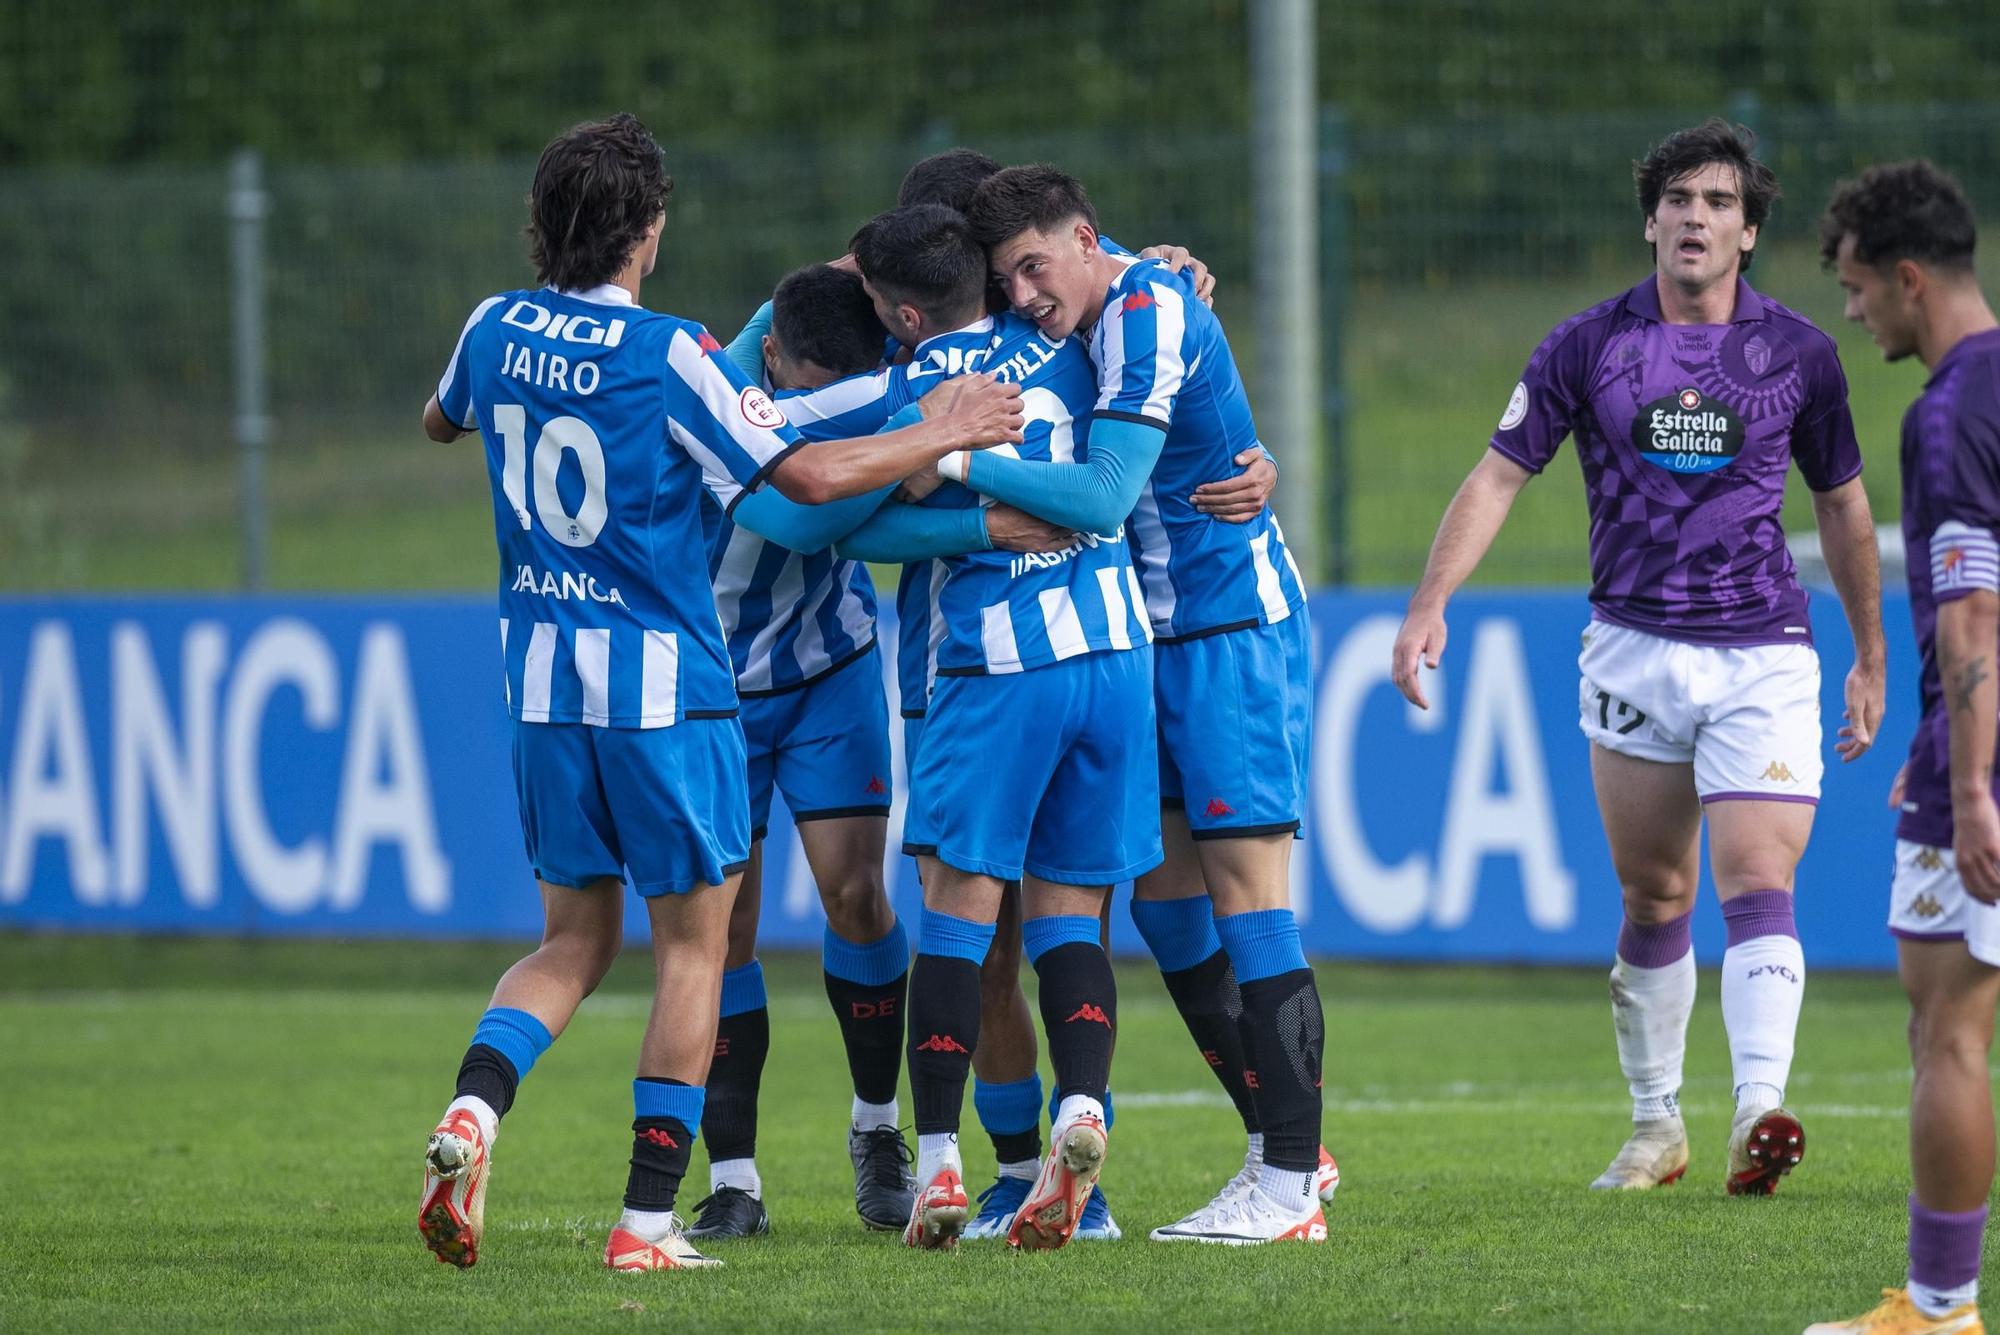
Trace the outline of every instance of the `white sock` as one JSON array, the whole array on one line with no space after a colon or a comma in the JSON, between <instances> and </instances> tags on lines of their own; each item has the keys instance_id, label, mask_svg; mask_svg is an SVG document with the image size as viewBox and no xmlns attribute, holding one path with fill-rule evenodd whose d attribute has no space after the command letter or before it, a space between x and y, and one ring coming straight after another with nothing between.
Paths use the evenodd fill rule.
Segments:
<instances>
[{"instance_id":1,"label":"white sock","mask_svg":"<svg viewBox=\"0 0 2000 1335\"><path fill-rule=\"evenodd\" d=\"M884 1126L895 1127L899 1119L899 1104L895 1098L880 1104L867 1102L856 1095L852 1101L851 1128L856 1131L869 1131Z\"/></svg>"},{"instance_id":2,"label":"white sock","mask_svg":"<svg viewBox=\"0 0 2000 1335\"><path fill-rule=\"evenodd\" d=\"M957 1133L934 1133L919 1135L917 1173L920 1192L928 1187L938 1173L948 1167L963 1176Z\"/></svg>"},{"instance_id":3,"label":"white sock","mask_svg":"<svg viewBox=\"0 0 2000 1335\"><path fill-rule=\"evenodd\" d=\"M1038 1177L1041 1165L1039 1160L1030 1159L1009 1163L999 1163L997 1176L1005 1178L1014 1178L1032 1181Z\"/></svg>"},{"instance_id":4,"label":"white sock","mask_svg":"<svg viewBox=\"0 0 2000 1335\"><path fill-rule=\"evenodd\" d=\"M761 1180L753 1157L711 1162L710 1171L711 1191L717 1191L726 1186L741 1189L761 1201Z\"/></svg>"},{"instance_id":5,"label":"white sock","mask_svg":"<svg viewBox=\"0 0 2000 1335\"><path fill-rule=\"evenodd\" d=\"M1246 1165L1253 1162L1261 1164L1263 1156L1264 1142L1264 1133L1258 1132L1249 1134L1246 1156Z\"/></svg>"},{"instance_id":6,"label":"white sock","mask_svg":"<svg viewBox=\"0 0 2000 1335\"><path fill-rule=\"evenodd\" d=\"M1059 1128L1066 1127L1085 1115L1093 1117L1101 1123L1104 1119L1104 1109L1100 1101L1087 1095L1074 1094L1063 1098L1051 1127L1052 1140L1056 1137Z\"/></svg>"},{"instance_id":7,"label":"white sock","mask_svg":"<svg viewBox=\"0 0 2000 1335\"><path fill-rule=\"evenodd\" d=\"M1682 1083L1687 1029L1695 1001L1697 976L1692 949L1678 960L1656 968L1640 967L1617 956L1610 977L1615 1031L1620 1063L1634 1102L1634 1122L1656 1120L1678 1115L1678 1091Z\"/></svg>"},{"instance_id":8,"label":"white sock","mask_svg":"<svg viewBox=\"0 0 2000 1335\"><path fill-rule=\"evenodd\" d=\"M447 1107L444 1117L449 1118L452 1113L462 1109L472 1113L490 1150L497 1138L499 1115L484 1099L474 1095L463 1095L454 1099Z\"/></svg>"},{"instance_id":9,"label":"white sock","mask_svg":"<svg viewBox=\"0 0 2000 1335\"><path fill-rule=\"evenodd\" d=\"M1730 1046L1737 1108L1752 1106L1774 1107L1782 1103L1793 1055L1803 990L1805 968L1799 940L1785 934L1759 936L1727 949L1723 960L1722 1009Z\"/></svg>"},{"instance_id":10,"label":"white sock","mask_svg":"<svg viewBox=\"0 0 2000 1335\"><path fill-rule=\"evenodd\" d=\"M1266 1163L1260 1169L1256 1190L1258 1195L1272 1206L1289 1215L1309 1214L1317 1207L1314 1170L1296 1171L1277 1169Z\"/></svg>"},{"instance_id":11,"label":"white sock","mask_svg":"<svg viewBox=\"0 0 2000 1335\"><path fill-rule=\"evenodd\" d=\"M623 1211L617 1226L650 1242L657 1243L665 1237L671 1227L672 1213L668 1211L639 1211L628 1208Z\"/></svg>"},{"instance_id":12,"label":"white sock","mask_svg":"<svg viewBox=\"0 0 2000 1335\"><path fill-rule=\"evenodd\" d=\"M1979 1286L1978 1278L1951 1289L1939 1289L1919 1284L1915 1279L1909 1279L1907 1287L1912 1302L1928 1317L1940 1317L1960 1307L1976 1302Z\"/></svg>"}]
</instances>

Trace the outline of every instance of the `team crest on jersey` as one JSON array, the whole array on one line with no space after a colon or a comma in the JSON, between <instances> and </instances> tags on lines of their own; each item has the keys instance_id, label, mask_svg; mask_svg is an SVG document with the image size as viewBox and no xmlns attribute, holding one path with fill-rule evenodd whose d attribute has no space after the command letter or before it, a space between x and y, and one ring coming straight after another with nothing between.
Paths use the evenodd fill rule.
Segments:
<instances>
[{"instance_id":1,"label":"team crest on jersey","mask_svg":"<svg viewBox=\"0 0 2000 1335\"><path fill-rule=\"evenodd\" d=\"M1744 344L1743 353L1746 364L1754 375L1761 377L1767 372L1771 361L1771 347L1761 336L1754 335Z\"/></svg>"},{"instance_id":2,"label":"team crest on jersey","mask_svg":"<svg viewBox=\"0 0 2000 1335\"><path fill-rule=\"evenodd\" d=\"M1517 382L1498 426L1501 431L1509 430L1519 425L1525 418L1528 410L1529 396L1524 382Z\"/></svg>"},{"instance_id":3,"label":"team crest on jersey","mask_svg":"<svg viewBox=\"0 0 2000 1335\"><path fill-rule=\"evenodd\" d=\"M1745 438L1742 420L1728 404L1691 386L1641 406L1634 417L1631 434L1633 445L1648 462L1667 471L1688 475L1714 472L1736 461Z\"/></svg>"},{"instance_id":4,"label":"team crest on jersey","mask_svg":"<svg viewBox=\"0 0 2000 1335\"><path fill-rule=\"evenodd\" d=\"M787 419L763 390L754 386L744 388L739 397L739 406L745 420L753 426L766 429L773 429L786 424Z\"/></svg>"}]
</instances>

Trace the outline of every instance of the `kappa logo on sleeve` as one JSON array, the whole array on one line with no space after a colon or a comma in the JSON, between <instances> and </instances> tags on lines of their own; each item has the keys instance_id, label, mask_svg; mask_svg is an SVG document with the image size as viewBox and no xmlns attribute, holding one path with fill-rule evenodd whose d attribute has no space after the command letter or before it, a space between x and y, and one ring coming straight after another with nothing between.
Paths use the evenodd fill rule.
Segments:
<instances>
[{"instance_id":1,"label":"kappa logo on sleeve","mask_svg":"<svg viewBox=\"0 0 2000 1335\"><path fill-rule=\"evenodd\" d=\"M705 329L701 329L696 341L704 355L709 355L722 351L723 346Z\"/></svg>"},{"instance_id":2,"label":"kappa logo on sleeve","mask_svg":"<svg viewBox=\"0 0 2000 1335\"><path fill-rule=\"evenodd\" d=\"M1499 424L1498 429L1504 431L1518 426L1525 418L1528 408L1529 396L1524 382L1517 382Z\"/></svg>"},{"instance_id":3,"label":"kappa logo on sleeve","mask_svg":"<svg viewBox=\"0 0 2000 1335\"><path fill-rule=\"evenodd\" d=\"M762 389L753 386L744 388L739 397L739 406L745 420L754 426L765 429L773 429L786 424L787 419Z\"/></svg>"},{"instance_id":4,"label":"kappa logo on sleeve","mask_svg":"<svg viewBox=\"0 0 2000 1335\"><path fill-rule=\"evenodd\" d=\"M1129 314L1152 307L1156 304L1155 300L1150 294L1143 292L1138 292L1127 295L1123 300L1122 309L1124 313Z\"/></svg>"}]
</instances>

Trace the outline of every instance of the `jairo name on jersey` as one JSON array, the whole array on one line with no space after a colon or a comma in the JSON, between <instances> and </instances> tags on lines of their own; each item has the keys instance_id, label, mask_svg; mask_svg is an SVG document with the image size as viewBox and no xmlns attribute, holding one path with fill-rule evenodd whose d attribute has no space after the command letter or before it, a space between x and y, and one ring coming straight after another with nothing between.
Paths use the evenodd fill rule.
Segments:
<instances>
[{"instance_id":1,"label":"jairo name on jersey","mask_svg":"<svg viewBox=\"0 0 2000 1335\"><path fill-rule=\"evenodd\" d=\"M1676 473L1697 474L1719 470L1734 461L1742 447L1744 432L1742 421L1728 405L1691 387L1644 405L1635 416L1632 431L1633 444L1651 464Z\"/></svg>"},{"instance_id":2,"label":"jairo name on jersey","mask_svg":"<svg viewBox=\"0 0 2000 1335\"><path fill-rule=\"evenodd\" d=\"M593 362L584 360L573 363L560 354L542 350L532 350L509 341L503 353L501 374L545 388L567 393L573 390L584 397L594 393L600 382L599 367Z\"/></svg>"},{"instance_id":3,"label":"jairo name on jersey","mask_svg":"<svg viewBox=\"0 0 2000 1335\"><path fill-rule=\"evenodd\" d=\"M509 591L515 593L527 593L564 600L589 601L627 606L616 586L607 590L592 577L581 572L565 571L558 576L556 572L543 570L538 576L531 566L524 564L517 566L517 575Z\"/></svg>"}]
</instances>

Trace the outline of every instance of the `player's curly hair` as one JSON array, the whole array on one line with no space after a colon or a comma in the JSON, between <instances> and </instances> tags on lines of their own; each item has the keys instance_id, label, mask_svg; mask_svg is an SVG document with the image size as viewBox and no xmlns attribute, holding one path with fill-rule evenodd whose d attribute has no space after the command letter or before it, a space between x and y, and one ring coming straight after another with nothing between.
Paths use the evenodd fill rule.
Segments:
<instances>
[{"instance_id":1,"label":"player's curly hair","mask_svg":"<svg viewBox=\"0 0 2000 1335\"><path fill-rule=\"evenodd\" d=\"M966 214L975 240L988 249L1028 230L1048 232L1078 217L1096 229L1097 216L1080 181L1048 164L1008 167L987 178L978 189Z\"/></svg>"},{"instance_id":2,"label":"player's curly hair","mask_svg":"<svg viewBox=\"0 0 2000 1335\"><path fill-rule=\"evenodd\" d=\"M843 377L874 369L881 360L888 336L858 275L822 263L799 268L780 282L773 296L773 333L785 353Z\"/></svg>"},{"instance_id":3,"label":"player's curly hair","mask_svg":"<svg viewBox=\"0 0 2000 1335\"><path fill-rule=\"evenodd\" d=\"M1643 218L1653 218L1666 188L1673 182L1712 163L1723 163L1735 169L1746 225L1761 228L1782 192L1773 171L1755 157L1756 135L1747 126L1733 125L1718 117L1712 117L1700 125L1677 131L1667 136L1643 158L1634 163L1634 181ZM1754 251L1742 254L1742 268L1748 270L1754 257Z\"/></svg>"},{"instance_id":4,"label":"player's curly hair","mask_svg":"<svg viewBox=\"0 0 2000 1335\"><path fill-rule=\"evenodd\" d=\"M606 120L578 124L550 141L539 159L528 198L530 256L540 283L559 290L585 290L608 282L622 270L654 221L662 214L674 182L665 172L661 147L636 116L620 112Z\"/></svg>"},{"instance_id":5,"label":"player's curly hair","mask_svg":"<svg viewBox=\"0 0 2000 1335\"><path fill-rule=\"evenodd\" d=\"M1978 228L1972 206L1957 180L1925 159L1872 166L1855 179L1839 182L1819 223L1820 252L1824 268L1834 270L1843 238L1853 235L1855 260L1881 268L1906 259L1963 273L1973 271Z\"/></svg>"}]
</instances>

